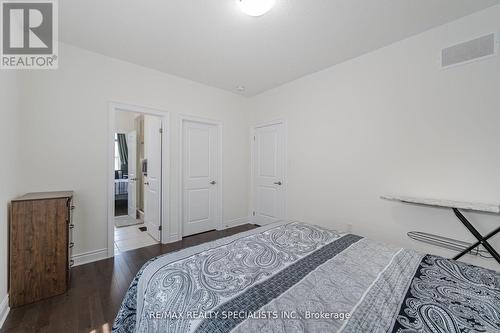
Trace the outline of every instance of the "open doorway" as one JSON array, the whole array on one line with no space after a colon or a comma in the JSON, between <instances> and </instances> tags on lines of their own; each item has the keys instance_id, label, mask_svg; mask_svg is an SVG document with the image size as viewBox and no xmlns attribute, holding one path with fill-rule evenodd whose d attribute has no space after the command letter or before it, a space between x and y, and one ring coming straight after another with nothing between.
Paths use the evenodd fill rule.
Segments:
<instances>
[{"instance_id":1,"label":"open doorway","mask_svg":"<svg viewBox=\"0 0 500 333\"><path fill-rule=\"evenodd\" d=\"M114 169L113 206L114 210L112 227L113 231L113 251L115 255L137 248L158 244L161 240L162 206L162 146L163 124L162 117L155 115L129 111L125 109L115 109L114 114L114 141L113 160Z\"/></svg>"}]
</instances>

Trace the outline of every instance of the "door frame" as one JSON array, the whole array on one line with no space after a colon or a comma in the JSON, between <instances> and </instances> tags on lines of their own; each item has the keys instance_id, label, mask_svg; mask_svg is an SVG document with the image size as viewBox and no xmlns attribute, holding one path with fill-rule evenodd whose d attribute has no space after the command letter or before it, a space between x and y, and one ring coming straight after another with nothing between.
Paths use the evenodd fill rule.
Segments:
<instances>
[{"instance_id":1,"label":"door frame","mask_svg":"<svg viewBox=\"0 0 500 333\"><path fill-rule=\"evenodd\" d=\"M171 161L170 156L171 131L170 124L170 112L159 109L116 102L109 102L108 111L108 152L107 194L108 198L107 211L107 253L108 257L114 257L114 216L115 212L114 205L114 146L115 116L116 112L133 112L161 117L163 130L162 141L162 154L161 159L162 163L161 178L161 217L160 226L162 227L161 234L161 242L165 244L169 240L168 233L170 227L170 186L170 165Z\"/></svg>"},{"instance_id":2,"label":"door frame","mask_svg":"<svg viewBox=\"0 0 500 333\"><path fill-rule=\"evenodd\" d=\"M136 193L134 194L135 198L135 204L134 208L135 210L135 214L133 215L137 216L137 182L135 185ZM127 210L128 216L130 216L130 210L129 212L130 206L130 201L129 199L132 195L129 191L128 195ZM133 131L127 133L127 140L128 140L128 135L132 133L134 133L134 135L136 139L136 143L137 143L137 130L134 129ZM137 160L137 146L136 144L135 150L135 156ZM128 171L128 175L129 175L128 179L130 179L130 167L129 165ZM138 171L136 165L136 169L135 171L136 177ZM128 159L130 156L130 148L129 149L128 153ZM131 147L130 146L127 141L127 147ZM127 191L129 188L129 186L127 186Z\"/></svg>"},{"instance_id":3,"label":"door frame","mask_svg":"<svg viewBox=\"0 0 500 333\"><path fill-rule=\"evenodd\" d=\"M255 141L254 139L257 128L281 124L283 127L283 147L284 151L283 158L283 178L282 182L283 200L283 208L284 215L283 219L285 220L288 218L287 205L287 196L288 174L287 162L288 160L288 129L286 120L281 118L275 120L266 122L258 123L250 127L250 138L249 136L251 150L250 151L251 154L250 159L251 163L250 164L251 169L250 172L250 203L249 207L250 209L249 214L251 223L255 224L255 220L254 216L255 208L254 184L255 178Z\"/></svg>"},{"instance_id":4,"label":"door frame","mask_svg":"<svg viewBox=\"0 0 500 333\"><path fill-rule=\"evenodd\" d=\"M216 230L224 230L223 215L223 137L223 124L221 121L200 117L180 114L179 117L179 206L178 204L179 214L178 229L179 233L178 235L179 241L183 236L183 206L184 186L183 178L184 174L183 170L184 166L183 160L184 154L184 141L183 124L187 121L217 126L218 144L218 174L217 176L219 185L217 199L218 203L217 208L217 213Z\"/></svg>"}]
</instances>

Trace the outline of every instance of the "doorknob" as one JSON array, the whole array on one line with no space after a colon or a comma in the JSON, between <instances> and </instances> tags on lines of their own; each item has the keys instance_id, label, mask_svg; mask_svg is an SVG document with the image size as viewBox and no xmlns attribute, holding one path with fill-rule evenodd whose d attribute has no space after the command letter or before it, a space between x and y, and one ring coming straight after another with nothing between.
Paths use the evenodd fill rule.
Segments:
<instances>
[{"instance_id":1,"label":"doorknob","mask_svg":"<svg viewBox=\"0 0 500 333\"><path fill-rule=\"evenodd\" d=\"M281 186L282 184L282 182L280 181L276 182L274 182L274 184L279 185Z\"/></svg>"},{"instance_id":2,"label":"doorknob","mask_svg":"<svg viewBox=\"0 0 500 333\"><path fill-rule=\"evenodd\" d=\"M211 181L210 183L211 185L215 185L216 183L216 181Z\"/></svg>"}]
</instances>

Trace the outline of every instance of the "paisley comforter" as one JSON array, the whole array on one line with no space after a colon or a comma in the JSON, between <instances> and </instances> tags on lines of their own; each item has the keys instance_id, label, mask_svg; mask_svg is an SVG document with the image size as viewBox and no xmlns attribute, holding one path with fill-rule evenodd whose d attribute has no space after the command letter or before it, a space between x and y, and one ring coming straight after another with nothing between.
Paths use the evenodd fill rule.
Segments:
<instances>
[{"instance_id":1,"label":"paisley comforter","mask_svg":"<svg viewBox=\"0 0 500 333\"><path fill-rule=\"evenodd\" d=\"M299 222L281 222L151 259L139 272L128 290L113 326L113 333L148 332L477 332L500 332L500 273L442 258L388 245L350 234L339 234L334 231Z\"/></svg>"}]
</instances>

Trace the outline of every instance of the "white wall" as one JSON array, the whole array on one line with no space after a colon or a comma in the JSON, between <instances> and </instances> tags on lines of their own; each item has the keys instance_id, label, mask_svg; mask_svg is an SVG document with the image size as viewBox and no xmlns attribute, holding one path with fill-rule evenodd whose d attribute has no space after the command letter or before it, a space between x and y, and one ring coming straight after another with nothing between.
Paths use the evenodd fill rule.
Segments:
<instances>
[{"instance_id":1,"label":"white wall","mask_svg":"<svg viewBox=\"0 0 500 333\"><path fill-rule=\"evenodd\" d=\"M417 248L424 251L450 256L452 252L410 241L405 235L407 231L418 230L469 240L473 239L448 210L419 207L384 201L378 198L383 193L396 193L495 203L500 203L500 56L447 70L439 70L439 53L442 48L500 29L500 5L298 80L253 98L248 106L256 123L282 118L288 121L288 217L330 226L351 223L354 232L377 239ZM499 215L467 214L483 233L499 226ZM496 262L468 259L473 262L500 270ZM500 246L500 236L493 241Z\"/></svg>"},{"instance_id":2,"label":"white wall","mask_svg":"<svg viewBox=\"0 0 500 333\"><path fill-rule=\"evenodd\" d=\"M172 221L178 222L178 199L179 149L179 113L220 120L224 123L224 221L248 216L248 188L249 160L248 151L244 149L248 141L248 120L242 109L244 98L237 95L128 63L86 51L69 45L60 44L60 69L52 71L34 71L25 74L23 80L25 95L22 104L23 135L19 144L23 147L21 155L21 171L24 176L22 191L41 191L71 189L75 191L75 254L81 254L93 251L104 250L107 246L107 202L106 189L108 106L110 101L149 107L168 111L171 115L172 133L171 151L172 161L171 167Z\"/></svg>"},{"instance_id":3,"label":"white wall","mask_svg":"<svg viewBox=\"0 0 500 333\"><path fill-rule=\"evenodd\" d=\"M8 202L18 195L19 174L17 171L17 155L18 113L19 81L17 73L13 71L1 71L0 76L0 145L1 149L0 160L0 327L3 321L7 305L8 267Z\"/></svg>"},{"instance_id":4,"label":"white wall","mask_svg":"<svg viewBox=\"0 0 500 333\"><path fill-rule=\"evenodd\" d=\"M288 217L331 226L352 223L354 232L374 238L448 256L449 252L409 241L405 234L411 230L421 230L466 239L472 239L449 211L405 205L379 200L381 194L390 192L500 203L499 184L500 156L498 152L500 111L500 56L444 71L438 69L439 52L442 47L500 29L500 5L487 10L298 80L248 100L230 93L63 44L60 48L60 68L55 71L32 71L22 73L23 97L20 107L23 130L19 138L21 149L19 172L24 176L16 192L71 189L76 191L76 254L106 249L106 207L107 115L109 100L170 111L172 128L171 221L178 221L179 113L224 121L224 221L246 217L249 209L249 125L278 118L287 119L289 132L288 153ZM499 216L469 213L472 221L484 232L498 225ZM495 263L470 259L474 262L499 269Z\"/></svg>"},{"instance_id":5,"label":"white wall","mask_svg":"<svg viewBox=\"0 0 500 333\"><path fill-rule=\"evenodd\" d=\"M115 132L118 133L123 133L125 134L135 130L135 118L139 116L139 114L132 112L116 112L115 117Z\"/></svg>"}]
</instances>

